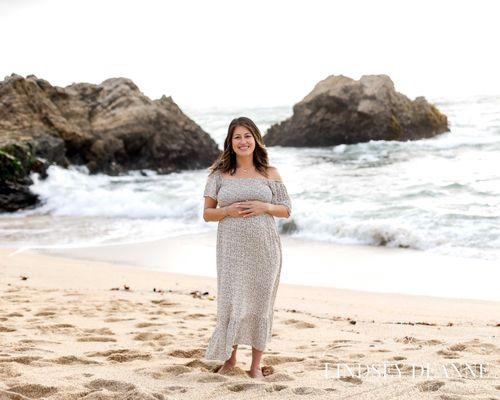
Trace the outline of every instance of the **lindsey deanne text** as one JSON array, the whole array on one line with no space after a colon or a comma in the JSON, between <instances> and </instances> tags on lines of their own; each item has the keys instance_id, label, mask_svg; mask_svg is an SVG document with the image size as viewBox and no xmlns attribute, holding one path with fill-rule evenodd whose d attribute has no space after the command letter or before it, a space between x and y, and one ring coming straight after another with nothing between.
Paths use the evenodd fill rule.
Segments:
<instances>
[{"instance_id":1,"label":"lindsey deanne text","mask_svg":"<svg viewBox=\"0 0 500 400\"><path fill-rule=\"evenodd\" d=\"M333 378L358 377L358 378L371 376L383 378L392 377L400 378L404 377L421 378L467 378L480 379L485 377L488 373L487 367L488 363L468 363L464 362L460 363L400 363L388 362L367 364L359 363L331 363L325 362L325 379Z\"/></svg>"}]
</instances>

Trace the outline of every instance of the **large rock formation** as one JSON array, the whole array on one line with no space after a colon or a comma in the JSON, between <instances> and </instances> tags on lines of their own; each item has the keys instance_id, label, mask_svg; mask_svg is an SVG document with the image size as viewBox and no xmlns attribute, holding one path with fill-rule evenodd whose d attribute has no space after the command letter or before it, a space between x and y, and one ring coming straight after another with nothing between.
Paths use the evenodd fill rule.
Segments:
<instances>
[{"instance_id":1,"label":"large rock formation","mask_svg":"<svg viewBox=\"0 0 500 400\"><path fill-rule=\"evenodd\" d=\"M29 177L29 172L39 172L42 176L46 176L46 164L42 161L34 156L29 145L25 144L11 144L0 148L0 211L15 211L19 209L31 206L36 205L38 201L38 197L29 191L29 185L33 183Z\"/></svg>"},{"instance_id":2,"label":"large rock formation","mask_svg":"<svg viewBox=\"0 0 500 400\"><path fill-rule=\"evenodd\" d=\"M24 162L24 168L15 174L0 173L0 210L16 210L14 197L7 195L9 185L14 181L21 186L26 184L32 165L37 165L38 171L44 171L49 163L65 166L72 164L86 165L91 173L101 172L116 175L130 170L151 169L163 173L208 167L220 152L216 142L194 122L185 115L169 96L152 101L143 94L131 80L123 78L110 78L98 85L85 83L76 83L63 88L52 85L48 82L33 75L25 77L13 74L0 83L0 162L2 166L13 163L11 167ZM27 201L18 201L20 209ZM26 200L32 204L33 197Z\"/></svg>"},{"instance_id":3,"label":"large rock formation","mask_svg":"<svg viewBox=\"0 0 500 400\"><path fill-rule=\"evenodd\" d=\"M265 145L298 146L329 146L343 144L351 144L373 140L412 140L431 137L449 130L447 119L434 105L428 103L424 97L419 96L412 101L403 94L396 92L392 80L386 75L364 75L357 81L342 75L332 75L317 84L307 96L293 107L293 115L289 119L270 127L264 137Z\"/></svg>"}]
</instances>

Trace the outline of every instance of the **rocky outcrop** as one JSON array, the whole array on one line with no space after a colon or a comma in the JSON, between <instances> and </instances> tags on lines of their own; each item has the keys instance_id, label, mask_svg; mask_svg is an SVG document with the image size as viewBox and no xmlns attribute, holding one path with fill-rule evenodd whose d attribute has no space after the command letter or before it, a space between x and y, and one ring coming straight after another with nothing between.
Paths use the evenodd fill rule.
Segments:
<instances>
[{"instance_id":1,"label":"rocky outcrop","mask_svg":"<svg viewBox=\"0 0 500 400\"><path fill-rule=\"evenodd\" d=\"M29 172L36 172L40 173L42 177L46 176L46 172L47 164L42 160L35 157L29 144L13 144L0 147L0 211L15 211L19 209L36 205L38 202L38 197L29 191L29 186L33 183L29 177Z\"/></svg>"},{"instance_id":2,"label":"rocky outcrop","mask_svg":"<svg viewBox=\"0 0 500 400\"><path fill-rule=\"evenodd\" d=\"M397 140L402 141L433 137L438 134L449 131L447 117L423 97L416 97L413 101L401 93L396 92L392 80L386 75L364 75L357 81L342 75L332 75L317 84L307 96L293 107L293 115L289 119L270 127L264 137L265 145L297 146L327 146L365 142L372 140Z\"/></svg>"},{"instance_id":3,"label":"rocky outcrop","mask_svg":"<svg viewBox=\"0 0 500 400\"><path fill-rule=\"evenodd\" d=\"M0 140L28 141L40 143L35 148L36 155L43 153L44 157L55 157L54 162L65 164L70 163L87 165L91 173L98 172L116 174L133 169L152 169L161 173L206 167L219 153L217 145L210 136L184 114L171 98L165 96L158 100L151 100L143 94L131 80L123 78L110 78L98 85L83 83L76 83L63 88L50 85L47 81L31 75L26 78L13 74L0 84ZM58 150L52 155L51 137L56 139L58 149L60 139L64 142L64 158Z\"/></svg>"},{"instance_id":4,"label":"rocky outcrop","mask_svg":"<svg viewBox=\"0 0 500 400\"><path fill-rule=\"evenodd\" d=\"M71 164L86 165L91 173L100 172L115 175L131 170L151 169L163 174L188 169L206 168L217 157L220 151L215 141L194 122L186 116L170 97L164 97L153 101L143 94L131 80L124 78L110 78L99 84L77 83L64 87L53 86L48 82L33 75L25 77L13 74L0 83L0 149L7 164L9 159L25 154L27 159L38 160L38 165L53 163L64 166ZM27 180L30 168L26 163L24 170ZM0 204L0 211L16 207L3 208ZM13 155L12 146L18 146ZM0 196L9 196L2 192ZM19 182L20 175L15 175Z\"/></svg>"}]
</instances>

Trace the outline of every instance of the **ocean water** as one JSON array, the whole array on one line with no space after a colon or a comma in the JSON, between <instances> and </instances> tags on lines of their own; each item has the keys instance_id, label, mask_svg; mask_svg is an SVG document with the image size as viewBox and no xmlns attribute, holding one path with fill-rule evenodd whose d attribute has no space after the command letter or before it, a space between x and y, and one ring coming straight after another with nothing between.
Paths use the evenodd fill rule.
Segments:
<instances>
[{"instance_id":1,"label":"ocean water","mask_svg":"<svg viewBox=\"0 0 500 400\"><path fill-rule=\"evenodd\" d=\"M344 145L319 148L289 148L278 146L268 148L271 165L277 166L292 198L293 214L290 220L276 219L280 226L293 220L297 229L289 235L306 239L338 243L410 248L443 254L494 260L500 260L500 96L473 96L453 99L430 99L448 116L451 132L429 139L404 142L376 141L353 145ZM0 246L23 248L58 247L75 247L144 241L217 229L217 223L202 221L203 191L206 179L206 170L194 170L162 176L150 171L136 171L124 176L89 175L85 168L73 167L67 170L52 165L48 180L41 180L34 173L32 190L40 195L45 204L35 209L0 215ZM211 134L221 148L231 118L243 115L252 118L264 134L270 125L292 115L292 106L268 108L238 109L183 109L186 113Z\"/></svg>"}]
</instances>

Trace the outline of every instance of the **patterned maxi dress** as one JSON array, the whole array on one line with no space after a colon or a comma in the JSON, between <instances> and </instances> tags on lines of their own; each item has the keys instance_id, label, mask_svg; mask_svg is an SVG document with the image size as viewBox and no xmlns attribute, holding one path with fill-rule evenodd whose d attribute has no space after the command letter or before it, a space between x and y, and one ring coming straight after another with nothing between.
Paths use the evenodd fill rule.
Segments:
<instances>
[{"instance_id":1,"label":"patterned maxi dress","mask_svg":"<svg viewBox=\"0 0 500 400\"><path fill-rule=\"evenodd\" d=\"M204 358L210 360L219 360L224 361L230 358L233 344L243 344L252 346L264 352L267 342L271 340L273 317L273 308L279 282L282 262L282 252L280 238L275 219L272 215L265 213L261 215L248 217L235 217L227 216L218 222L216 252L217 276L217 323L206 350ZM258 200L268 203L286 205L291 215L291 201L283 182L264 178L227 178L217 171L208 176L203 196L214 198L221 207L245 200Z\"/></svg>"}]
</instances>

